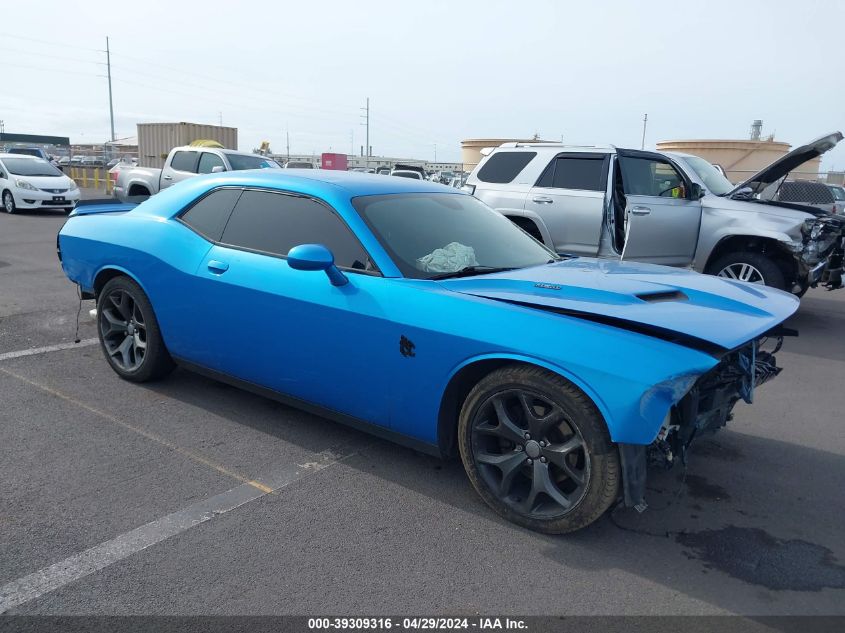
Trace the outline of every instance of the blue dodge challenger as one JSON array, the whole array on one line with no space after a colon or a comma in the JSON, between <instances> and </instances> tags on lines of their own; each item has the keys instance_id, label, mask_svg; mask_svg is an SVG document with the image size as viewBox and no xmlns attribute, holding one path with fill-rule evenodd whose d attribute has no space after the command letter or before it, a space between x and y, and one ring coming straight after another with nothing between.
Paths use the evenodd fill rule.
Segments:
<instances>
[{"instance_id":1,"label":"blue dodge challenger","mask_svg":"<svg viewBox=\"0 0 845 633\"><path fill-rule=\"evenodd\" d=\"M58 250L64 271L87 298L96 298L99 339L105 358L120 378L141 382L163 377L177 364L435 455L460 457L475 490L497 513L525 527L549 533L571 532L592 523L618 501L643 509L647 467L681 461L695 437L725 425L737 400L751 401L755 388L780 372L773 355L788 330L780 324L799 307L793 295L768 288L665 267L558 255L470 195L435 184L399 178L341 172L287 170L235 172L192 178L135 206L114 204L79 206L58 234Z\"/></svg>"}]
</instances>

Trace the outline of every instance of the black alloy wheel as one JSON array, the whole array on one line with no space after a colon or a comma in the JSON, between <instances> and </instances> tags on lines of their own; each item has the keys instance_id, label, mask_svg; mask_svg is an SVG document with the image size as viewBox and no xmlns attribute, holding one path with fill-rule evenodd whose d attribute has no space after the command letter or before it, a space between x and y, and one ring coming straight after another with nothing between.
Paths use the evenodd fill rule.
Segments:
<instances>
[{"instance_id":1,"label":"black alloy wheel","mask_svg":"<svg viewBox=\"0 0 845 633\"><path fill-rule=\"evenodd\" d=\"M472 426L472 443L473 457L478 465L481 476L490 488L496 491L501 500L519 513L536 518L554 518L562 516L580 501L586 489L590 474L590 457L580 432L559 406L542 395L526 389L509 389L490 396L476 412Z\"/></svg>"},{"instance_id":2,"label":"black alloy wheel","mask_svg":"<svg viewBox=\"0 0 845 633\"><path fill-rule=\"evenodd\" d=\"M465 468L473 485L487 503L506 518L529 528L548 533L561 533L576 530L591 523L604 513L617 498L620 483L618 451L611 441L603 418L586 395L560 376L539 368L525 365L515 365L502 368L485 377L472 391L464 404L459 423L459 445Z\"/></svg>"},{"instance_id":3,"label":"black alloy wheel","mask_svg":"<svg viewBox=\"0 0 845 633\"><path fill-rule=\"evenodd\" d=\"M99 293L97 303L98 332L102 350L113 370L123 378L137 382L142 382L162 377L171 371L174 365L166 349L150 302L138 284L128 277L119 276L110 280Z\"/></svg>"},{"instance_id":4,"label":"black alloy wheel","mask_svg":"<svg viewBox=\"0 0 845 633\"><path fill-rule=\"evenodd\" d=\"M147 331L144 317L134 297L125 289L117 288L106 295L102 309L98 312L101 337L106 351L113 362L122 370L128 372L137 371L143 363L147 347Z\"/></svg>"}]
</instances>

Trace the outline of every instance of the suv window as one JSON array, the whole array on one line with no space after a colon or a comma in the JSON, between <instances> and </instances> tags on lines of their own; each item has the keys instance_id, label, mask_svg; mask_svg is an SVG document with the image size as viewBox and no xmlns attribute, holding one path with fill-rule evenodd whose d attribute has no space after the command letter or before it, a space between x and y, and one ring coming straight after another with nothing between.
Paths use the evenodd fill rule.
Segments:
<instances>
[{"instance_id":1,"label":"suv window","mask_svg":"<svg viewBox=\"0 0 845 633\"><path fill-rule=\"evenodd\" d=\"M286 255L290 249L297 245L311 243L323 244L332 251L337 266L362 270L367 268L368 255L352 232L338 216L323 204L309 198L270 192L246 190L239 199L223 234L222 243L276 255Z\"/></svg>"},{"instance_id":2,"label":"suv window","mask_svg":"<svg viewBox=\"0 0 845 633\"><path fill-rule=\"evenodd\" d=\"M220 241L225 226L234 206L243 190L238 189L218 189L203 197L187 210L180 218L183 222L208 239L215 242Z\"/></svg>"},{"instance_id":3,"label":"suv window","mask_svg":"<svg viewBox=\"0 0 845 633\"><path fill-rule=\"evenodd\" d=\"M606 186L606 160L604 155L597 155L593 156L560 156L555 158L546 169L538 181L536 186L541 187L595 191L604 191Z\"/></svg>"},{"instance_id":4,"label":"suv window","mask_svg":"<svg viewBox=\"0 0 845 633\"><path fill-rule=\"evenodd\" d=\"M500 184L509 183L530 163L537 154L536 152L512 152L504 151L494 153L490 156L479 171L477 176L479 180L489 183L496 183Z\"/></svg>"},{"instance_id":5,"label":"suv window","mask_svg":"<svg viewBox=\"0 0 845 633\"><path fill-rule=\"evenodd\" d=\"M197 152L183 151L179 151L174 154L170 165L172 169L185 172L196 173L197 163Z\"/></svg>"},{"instance_id":6,"label":"suv window","mask_svg":"<svg viewBox=\"0 0 845 633\"><path fill-rule=\"evenodd\" d=\"M205 174L212 173L212 169L217 166L225 167L223 160L218 155L208 152L203 152L200 157L199 163L197 171L200 174Z\"/></svg>"},{"instance_id":7,"label":"suv window","mask_svg":"<svg viewBox=\"0 0 845 633\"><path fill-rule=\"evenodd\" d=\"M624 193L630 195L659 196L681 198L686 196L684 180L674 167L667 161L646 158L625 156L620 158L620 163Z\"/></svg>"}]
</instances>

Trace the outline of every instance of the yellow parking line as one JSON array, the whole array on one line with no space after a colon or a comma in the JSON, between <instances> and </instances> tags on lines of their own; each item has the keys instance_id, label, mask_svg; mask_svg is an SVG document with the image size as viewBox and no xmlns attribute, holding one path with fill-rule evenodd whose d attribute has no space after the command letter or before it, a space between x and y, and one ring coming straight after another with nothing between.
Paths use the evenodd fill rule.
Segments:
<instances>
[{"instance_id":1,"label":"yellow parking line","mask_svg":"<svg viewBox=\"0 0 845 633\"><path fill-rule=\"evenodd\" d=\"M167 448L197 463L212 469L237 481L248 484L265 493L272 493L273 489L267 486L229 469L204 456L183 448L156 434L123 421L110 414L100 410L55 389L27 378L4 368L0 368L0 372L28 384L53 396L83 409L95 415Z\"/></svg>"}]
</instances>

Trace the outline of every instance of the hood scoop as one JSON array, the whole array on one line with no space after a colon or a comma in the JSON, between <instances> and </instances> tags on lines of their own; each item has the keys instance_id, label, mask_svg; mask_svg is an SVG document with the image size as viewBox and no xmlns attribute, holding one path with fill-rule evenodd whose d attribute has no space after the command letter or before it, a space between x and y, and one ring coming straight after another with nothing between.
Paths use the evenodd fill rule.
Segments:
<instances>
[{"instance_id":1,"label":"hood scoop","mask_svg":"<svg viewBox=\"0 0 845 633\"><path fill-rule=\"evenodd\" d=\"M654 303L672 301L685 301L689 299L687 295L678 290L672 290L668 291L664 291L636 294L635 296L640 299L647 302Z\"/></svg>"}]
</instances>

